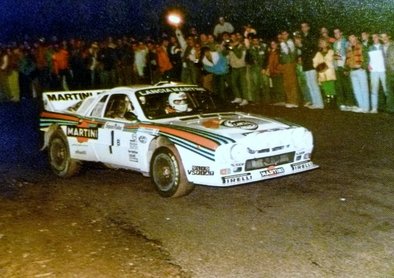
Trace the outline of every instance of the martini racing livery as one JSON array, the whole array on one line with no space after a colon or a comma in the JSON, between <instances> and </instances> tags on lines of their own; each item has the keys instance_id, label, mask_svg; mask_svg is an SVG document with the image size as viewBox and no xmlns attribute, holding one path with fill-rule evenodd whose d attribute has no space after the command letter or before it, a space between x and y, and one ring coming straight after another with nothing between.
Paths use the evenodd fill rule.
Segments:
<instances>
[{"instance_id":1,"label":"martini racing livery","mask_svg":"<svg viewBox=\"0 0 394 278\"><path fill-rule=\"evenodd\" d=\"M311 161L313 142L312 133L301 126L242 112L227 112L218 108L210 93L201 87L169 83L148 86L122 87L106 90L55 92L43 93L44 110L41 114L40 123L41 129L44 133L44 148L47 148L50 165L54 173L61 177L71 177L77 173L83 161L101 162L110 167L135 170L151 178L159 193L166 197L176 197L188 194L196 184L220 187L227 187L269 179L311 170L319 167Z\"/></svg>"}]
</instances>

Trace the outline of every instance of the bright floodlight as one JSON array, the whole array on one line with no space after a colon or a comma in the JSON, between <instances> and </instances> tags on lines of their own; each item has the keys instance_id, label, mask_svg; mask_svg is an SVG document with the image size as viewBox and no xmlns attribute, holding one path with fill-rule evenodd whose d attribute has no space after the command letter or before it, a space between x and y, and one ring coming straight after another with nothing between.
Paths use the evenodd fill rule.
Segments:
<instances>
[{"instance_id":1,"label":"bright floodlight","mask_svg":"<svg viewBox=\"0 0 394 278\"><path fill-rule=\"evenodd\" d=\"M170 24L175 25L179 25L181 22L181 17L175 14L171 14L168 16L168 20Z\"/></svg>"}]
</instances>

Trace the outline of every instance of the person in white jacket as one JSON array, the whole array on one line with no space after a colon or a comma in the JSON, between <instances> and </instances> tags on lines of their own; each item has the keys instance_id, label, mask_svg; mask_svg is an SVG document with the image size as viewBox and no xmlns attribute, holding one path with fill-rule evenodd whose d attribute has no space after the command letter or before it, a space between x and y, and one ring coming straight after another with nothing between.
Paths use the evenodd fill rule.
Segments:
<instances>
[{"instance_id":1,"label":"person in white jacket","mask_svg":"<svg viewBox=\"0 0 394 278\"><path fill-rule=\"evenodd\" d=\"M219 38L222 33L226 33L225 32L230 34L234 32L234 28L232 24L229 22L225 21L225 18L223 17L219 17L219 22L215 25L213 33L216 38Z\"/></svg>"},{"instance_id":2,"label":"person in white jacket","mask_svg":"<svg viewBox=\"0 0 394 278\"><path fill-rule=\"evenodd\" d=\"M382 83L383 92L387 98L387 92L388 92L387 88L386 77L386 70L384 61L384 57L383 46L380 42L380 38L378 34L373 34L372 36L373 44L369 47L368 51L369 59L368 70L370 71L371 91L371 113L378 113L378 97L379 87Z\"/></svg>"}]
</instances>

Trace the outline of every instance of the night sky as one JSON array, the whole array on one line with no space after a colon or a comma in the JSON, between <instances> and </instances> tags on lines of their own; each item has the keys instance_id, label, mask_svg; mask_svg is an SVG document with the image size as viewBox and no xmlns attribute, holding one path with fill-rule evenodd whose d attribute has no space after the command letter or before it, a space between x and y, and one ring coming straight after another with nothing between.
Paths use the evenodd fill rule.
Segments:
<instances>
[{"instance_id":1,"label":"night sky","mask_svg":"<svg viewBox=\"0 0 394 278\"><path fill-rule=\"evenodd\" d=\"M330 29L339 26L345 31L351 31L360 32L364 30L373 31L394 31L394 0L318 0L314 1L294 0L243 0L220 0L216 1L206 0L169 0L64 0L0 0L1 13L0 22L0 41L21 40L25 38L51 37L55 35L60 38L78 37L93 38L102 38L109 35L118 36L125 34L140 37L152 36L157 37L164 31L169 30L165 23L165 15L169 10L177 9L183 12L187 26L196 26L199 31L211 32L218 17L222 15L226 16L238 30L246 23L251 23L263 37L273 36L280 29L286 28L293 32L301 20L309 20L314 28L326 26Z\"/></svg>"}]
</instances>

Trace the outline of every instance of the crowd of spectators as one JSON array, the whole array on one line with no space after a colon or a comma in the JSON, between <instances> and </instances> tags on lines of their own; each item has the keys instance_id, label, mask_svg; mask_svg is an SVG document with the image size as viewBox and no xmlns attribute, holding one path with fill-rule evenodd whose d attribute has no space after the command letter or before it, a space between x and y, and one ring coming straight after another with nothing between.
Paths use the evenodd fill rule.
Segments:
<instances>
[{"instance_id":1,"label":"crowd of spectators","mask_svg":"<svg viewBox=\"0 0 394 278\"><path fill-rule=\"evenodd\" d=\"M137 84L153 84L162 80L171 80L200 85L210 90L224 101L242 106L262 103L295 108L302 106L312 109L330 108L363 113L375 113L379 111L394 112L394 46L388 33L373 33L363 32L359 39L356 33L343 34L340 28L332 29L332 37L328 29L323 27L315 34L307 22L302 22L296 32L292 33L288 30L280 30L275 38L267 39L248 24L238 33L231 23L221 17L212 33L199 33L196 28L192 28L185 33L176 26L173 33L154 40L150 38L139 40L126 36L116 39L109 37L101 41L89 41L82 39L59 40L53 39L49 41L43 38L33 42L15 43L8 45L0 45L0 101L15 101L37 97L45 91L102 89Z\"/></svg>"}]
</instances>

